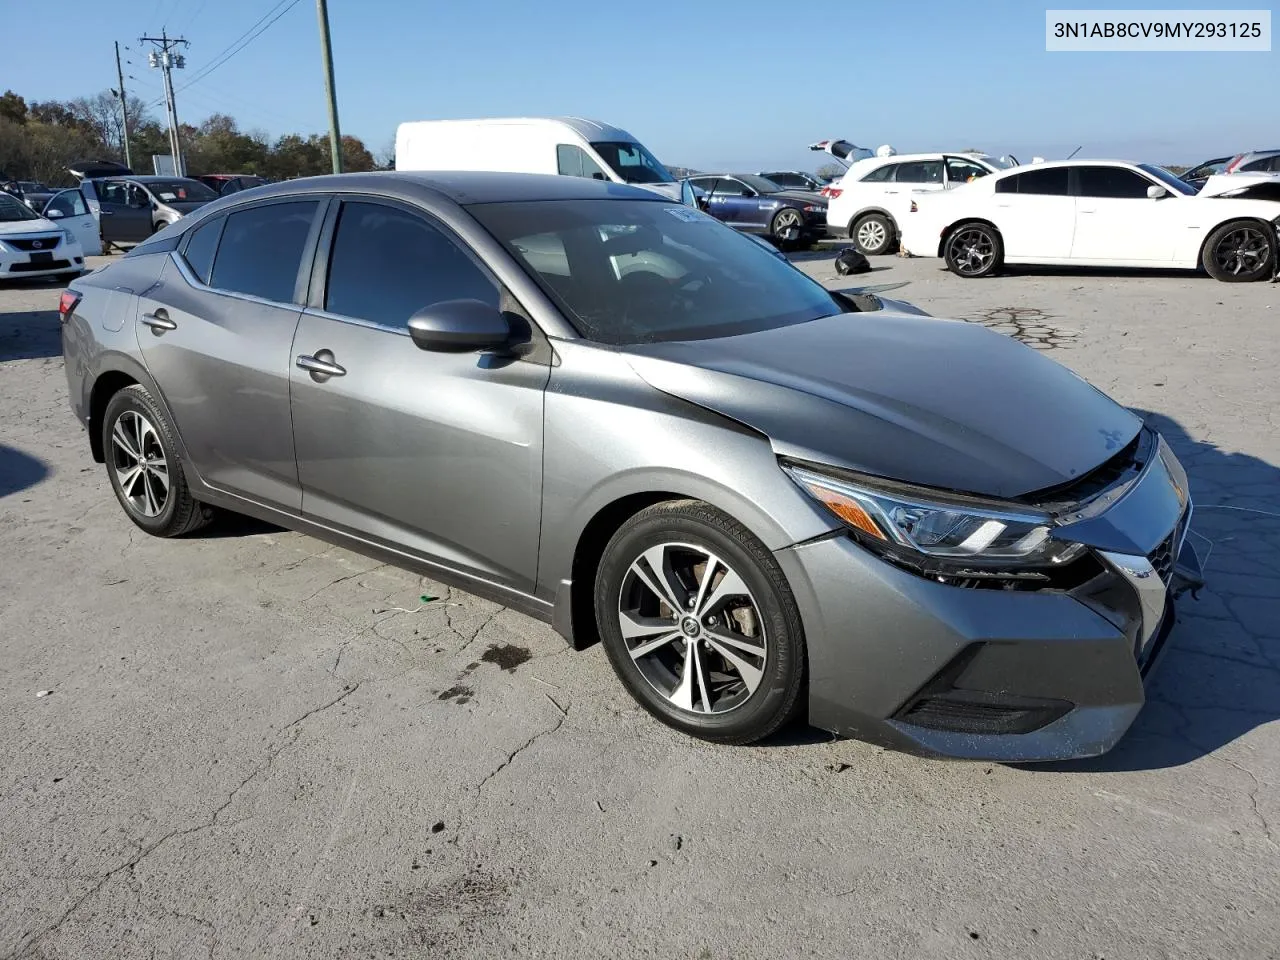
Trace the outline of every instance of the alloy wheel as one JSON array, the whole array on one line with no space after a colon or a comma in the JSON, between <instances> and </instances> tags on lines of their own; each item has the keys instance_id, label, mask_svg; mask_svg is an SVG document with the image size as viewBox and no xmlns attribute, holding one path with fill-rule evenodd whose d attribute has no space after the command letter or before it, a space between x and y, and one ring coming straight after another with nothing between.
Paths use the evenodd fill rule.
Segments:
<instances>
[{"instance_id":1,"label":"alloy wheel","mask_svg":"<svg viewBox=\"0 0 1280 960\"><path fill-rule=\"evenodd\" d=\"M789 233L793 231L798 235L801 219L799 213L793 210L784 210L777 215L774 222L774 232L779 238L790 239Z\"/></svg>"},{"instance_id":2,"label":"alloy wheel","mask_svg":"<svg viewBox=\"0 0 1280 960\"><path fill-rule=\"evenodd\" d=\"M864 250L874 252L880 250L888 240L885 228L881 221L873 219L864 220L857 228L856 237L857 244Z\"/></svg>"},{"instance_id":3,"label":"alloy wheel","mask_svg":"<svg viewBox=\"0 0 1280 960\"><path fill-rule=\"evenodd\" d=\"M132 511L142 517L151 518L159 516L167 505L170 489L169 465L155 426L142 414L134 410L127 410L118 417L112 430L111 464L123 499Z\"/></svg>"},{"instance_id":4,"label":"alloy wheel","mask_svg":"<svg viewBox=\"0 0 1280 960\"><path fill-rule=\"evenodd\" d=\"M663 543L649 548L633 561L623 579L617 606L622 639L633 662L646 681L674 706L694 714L724 714L747 702L762 681L768 656L765 632L759 607L742 577L720 558L703 547L685 543Z\"/></svg>"},{"instance_id":5,"label":"alloy wheel","mask_svg":"<svg viewBox=\"0 0 1280 960\"><path fill-rule=\"evenodd\" d=\"M1263 267L1270 253L1269 238L1261 228L1248 225L1243 225L1228 233L1220 240L1214 251L1214 257L1218 265L1224 273L1235 275L1251 273Z\"/></svg>"},{"instance_id":6,"label":"alloy wheel","mask_svg":"<svg viewBox=\"0 0 1280 960\"><path fill-rule=\"evenodd\" d=\"M958 231L948 242L948 252L957 272L963 275L975 275L980 273L992 263L995 257L995 245L989 233L979 229L974 228Z\"/></svg>"}]
</instances>

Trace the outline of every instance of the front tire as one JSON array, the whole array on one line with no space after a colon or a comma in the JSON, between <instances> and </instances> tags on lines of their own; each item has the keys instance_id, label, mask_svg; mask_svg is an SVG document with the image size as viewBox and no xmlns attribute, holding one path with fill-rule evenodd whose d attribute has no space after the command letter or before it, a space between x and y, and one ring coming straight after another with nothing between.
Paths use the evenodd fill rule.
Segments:
<instances>
[{"instance_id":1,"label":"front tire","mask_svg":"<svg viewBox=\"0 0 1280 960\"><path fill-rule=\"evenodd\" d=\"M863 254L869 256L889 253L896 234L896 230L892 220L883 214L872 213L859 218L850 228L850 236Z\"/></svg>"},{"instance_id":2,"label":"front tire","mask_svg":"<svg viewBox=\"0 0 1280 960\"><path fill-rule=\"evenodd\" d=\"M780 567L766 548L743 525L703 502L684 500L654 505L626 521L609 542L598 570L594 594L597 626L611 664L628 692L653 716L676 729L705 740L730 744L752 743L769 735L797 716L805 667L803 630L796 604Z\"/></svg>"},{"instance_id":3,"label":"front tire","mask_svg":"<svg viewBox=\"0 0 1280 960\"><path fill-rule=\"evenodd\" d=\"M133 385L116 393L108 403L102 426L102 446L112 487L124 511L139 528L157 537L176 537L203 527L212 519L213 510L192 498L176 449L172 430L157 403L141 385Z\"/></svg>"},{"instance_id":4,"label":"front tire","mask_svg":"<svg viewBox=\"0 0 1280 960\"><path fill-rule=\"evenodd\" d=\"M1003 264L1003 250L1002 239L998 231L988 223L976 222L961 223L948 235L945 244L945 258L948 268L960 277L977 278L989 276L998 271Z\"/></svg>"},{"instance_id":5,"label":"front tire","mask_svg":"<svg viewBox=\"0 0 1280 960\"><path fill-rule=\"evenodd\" d=\"M1241 220L1223 224L1210 235L1203 248L1201 261L1207 273L1215 279L1224 282L1251 282L1266 279L1273 274L1277 252L1277 244L1274 231L1260 222Z\"/></svg>"}]
</instances>

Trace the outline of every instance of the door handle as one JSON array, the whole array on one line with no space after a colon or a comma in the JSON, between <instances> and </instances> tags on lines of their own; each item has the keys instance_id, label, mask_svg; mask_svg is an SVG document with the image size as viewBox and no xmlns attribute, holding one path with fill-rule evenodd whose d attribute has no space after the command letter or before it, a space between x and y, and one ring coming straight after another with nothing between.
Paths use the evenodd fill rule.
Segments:
<instances>
[{"instance_id":1,"label":"door handle","mask_svg":"<svg viewBox=\"0 0 1280 960\"><path fill-rule=\"evenodd\" d=\"M296 359L296 367L308 371L315 382L322 383L331 377L342 376L346 375L346 369L335 362L334 354L328 350L319 350L313 355L299 355Z\"/></svg>"},{"instance_id":2,"label":"door handle","mask_svg":"<svg viewBox=\"0 0 1280 960\"><path fill-rule=\"evenodd\" d=\"M158 337L167 331L177 329L177 324L171 320L163 309L159 309L152 313L145 313L141 315L140 322L150 327L153 333Z\"/></svg>"}]
</instances>

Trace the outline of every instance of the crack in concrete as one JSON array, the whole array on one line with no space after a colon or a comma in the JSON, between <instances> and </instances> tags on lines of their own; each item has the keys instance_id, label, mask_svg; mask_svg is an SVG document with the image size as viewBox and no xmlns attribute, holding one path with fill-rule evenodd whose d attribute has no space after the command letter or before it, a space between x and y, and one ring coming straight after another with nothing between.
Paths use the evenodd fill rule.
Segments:
<instances>
[{"instance_id":1,"label":"crack in concrete","mask_svg":"<svg viewBox=\"0 0 1280 960\"><path fill-rule=\"evenodd\" d=\"M229 792L226 798L205 821L183 829L170 831L150 845L138 845L138 851L123 863L104 874L51 924L6 956L1 960L17 960L30 956L37 945L57 930L87 902L114 878L123 873L133 874L137 866L157 850L172 840L193 835L220 825L219 817L235 800L239 793L262 774L269 771L281 754L299 740L299 734L295 733L269 753L266 760L256 767ZM295 731L308 719L338 704L360 688L360 681L349 686L338 696L320 706L311 709L282 728L281 735Z\"/></svg>"},{"instance_id":2,"label":"crack in concrete","mask_svg":"<svg viewBox=\"0 0 1280 960\"><path fill-rule=\"evenodd\" d=\"M322 593L341 583L349 581L358 577L365 576L389 565L385 563L381 563L371 568L337 578L331 581L318 589L310 595L299 602L303 604L307 603L314 599Z\"/></svg>"},{"instance_id":3,"label":"crack in concrete","mask_svg":"<svg viewBox=\"0 0 1280 960\"><path fill-rule=\"evenodd\" d=\"M568 710L556 704L557 708L561 712L552 726L533 735L508 755L506 759L480 781L475 788L477 800L479 800L484 787L494 779L504 770L509 767L516 757L529 748L540 739L555 733L561 728L568 716Z\"/></svg>"}]
</instances>

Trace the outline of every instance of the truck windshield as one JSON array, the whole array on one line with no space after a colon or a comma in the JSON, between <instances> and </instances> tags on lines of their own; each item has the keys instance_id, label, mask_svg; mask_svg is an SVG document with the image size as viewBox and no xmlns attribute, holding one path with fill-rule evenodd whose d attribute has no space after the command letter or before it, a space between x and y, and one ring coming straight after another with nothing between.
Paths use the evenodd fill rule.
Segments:
<instances>
[{"instance_id":1,"label":"truck windshield","mask_svg":"<svg viewBox=\"0 0 1280 960\"><path fill-rule=\"evenodd\" d=\"M676 181L670 172L639 143L631 142L596 142L591 145L608 166L627 183L667 183Z\"/></svg>"}]
</instances>

